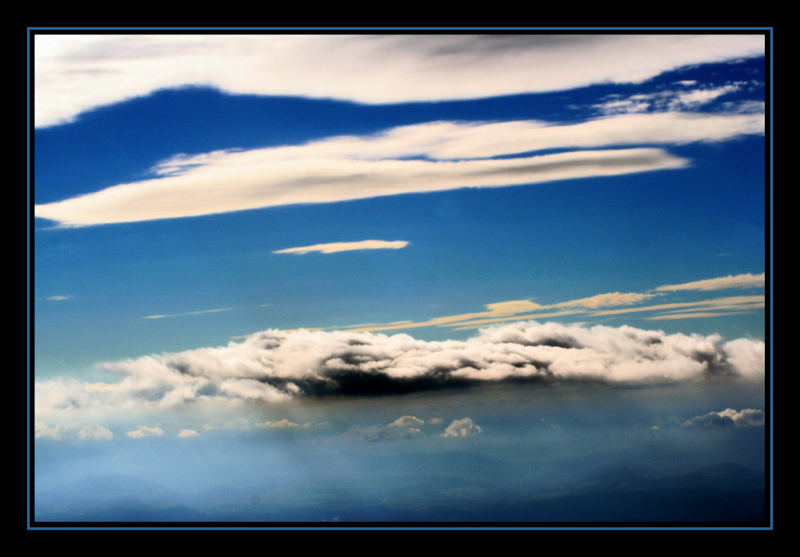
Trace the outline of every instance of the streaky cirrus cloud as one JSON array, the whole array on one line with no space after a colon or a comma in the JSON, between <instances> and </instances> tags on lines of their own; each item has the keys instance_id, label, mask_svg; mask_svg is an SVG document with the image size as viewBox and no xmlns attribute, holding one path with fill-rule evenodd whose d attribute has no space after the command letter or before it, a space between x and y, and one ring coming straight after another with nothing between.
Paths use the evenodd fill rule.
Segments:
<instances>
[{"instance_id":1,"label":"streaky cirrus cloud","mask_svg":"<svg viewBox=\"0 0 800 557\"><path fill-rule=\"evenodd\" d=\"M632 35L588 34L416 35L390 34L244 35L94 34L74 35L42 34L34 36L35 126L40 127L70 122L83 112L164 89L190 85L215 87L227 93L332 98L372 104L463 99L569 89L599 83L639 83L663 72L683 66L765 55L764 36L728 34L642 34Z\"/></svg>"},{"instance_id":2,"label":"streaky cirrus cloud","mask_svg":"<svg viewBox=\"0 0 800 557\"><path fill-rule=\"evenodd\" d=\"M763 426L765 422L765 415L762 409L747 409L737 410L728 408L724 410L717 412L712 411L685 421L682 426L688 428L699 428L706 429L736 427L746 427Z\"/></svg>"},{"instance_id":3,"label":"streaky cirrus cloud","mask_svg":"<svg viewBox=\"0 0 800 557\"><path fill-rule=\"evenodd\" d=\"M764 342L750 339L725 340L719 335L685 335L623 327L563 325L555 323L521 322L490 327L464 341L423 341L404 334L391 335L346 331L264 331L225 346L153 355L101 364L102 369L122 377L118 382L105 384L103 389L73 380L55 379L36 383L36 413L41 418L89 409L112 412L183 407L208 402L228 402L260 404L336 396L381 396L464 387L511 381L535 382L547 387L575 381L624 385L655 385L708 380L712 378L762 380L765 371ZM140 427L142 435L149 431Z\"/></svg>"},{"instance_id":4,"label":"streaky cirrus cloud","mask_svg":"<svg viewBox=\"0 0 800 557\"><path fill-rule=\"evenodd\" d=\"M453 420L447 427L442 434L442 437L457 437L459 438L468 437L472 435L482 433L482 428L473 422L472 418L466 417L465 418Z\"/></svg>"},{"instance_id":5,"label":"streaky cirrus cloud","mask_svg":"<svg viewBox=\"0 0 800 557\"><path fill-rule=\"evenodd\" d=\"M179 317L194 315L198 315L223 312L232 310L238 308L227 307L222 308L217 308L205 310L200 310L180 313L170 314L156 314L144 316L143 315L142 319L161 319Z\"/></svg>"},{"instance_id":6,"label":"streaky cirrus cloud","mask_svg":"<svg viewBox=\"0 0 800 557\"><path fill-rule=\"evenodd\" d=\"M744 288L765 287L765 273L758 274L746 273L745 274L731 275L724 277L694 281L680 284L663 285L655 288L655 291L667 291L698 290L705 291L735 288Z\"/></svg>"},{"instance_id":7,"label":"streaky cirrus cloud","mask_svg":"<svg viewBox=\"0 0 800 557\"><path fill-rule=\"evenodd\" d=\"M709 114L653 113L606 117L575 124L556 125L538 121L486 122L437 122L397 127L375 135L335 137L299 145L246 150L227 150L191 156L179 154L154 166L154 178L117 185L72 198L35 206L35 215L70 227L196 216L301 203L326 203L408 193L421 193L469 187L501 187L563 180L685 168L691 161L669 153L662 148L640 146L720 141L765 132L765 114ZM577 147L582 150L532 156L530 152ZM499 159L494 156L529 154Z\"/></svg>"},{"instance_id":8,"label":"streaky cirrus cloud","mask_svg":"<svg viewBox=\"0 0 800 557\"><path fill-rule=\"evenodd\" d=\"M632 149L572 152L519 158L446 161L386 159L362 160L355 158L317 158L310 154L299 172L294 161L270 162L262 157L265 150L229 153L206 165L194 167L180 174L115 186L62 201L34 206L37 217L56 221L65 226L81 226L189 217L302 203L327 203L401 194L431 192L470 187L501 187L552 181L683 168L689 161L655 148Z\"/></svg>"},{"instance_id":9,"label":"streaky cirrus cloud","mask_svg":"<svg viewBox=\"0 0 800 557\"><path fill-rule=\"evenodd\" d=\"M405 241L363 240L365 241L347 242L336 242L289 248L273 251L276 254L296 254L300 255L315 252L319 252L325 254L338 253L348 251L368 250L379 249L401 249L407 246L409 242Z\"/></svg>"}]
</instances>

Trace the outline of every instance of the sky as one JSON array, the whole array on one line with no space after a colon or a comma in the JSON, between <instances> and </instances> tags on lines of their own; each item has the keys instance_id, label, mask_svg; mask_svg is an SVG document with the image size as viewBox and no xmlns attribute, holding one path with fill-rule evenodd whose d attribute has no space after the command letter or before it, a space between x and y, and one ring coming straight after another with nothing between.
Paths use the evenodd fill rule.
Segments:
<instances>
[{"instance_id":1,"label":"sky","mask_svg":"<svg viewBox=\"0 0 800 557\"><path fill-rule=\"evenodd\" d=\"M768 78L764 32L694 33L257 33L47 32L33 35L31 222L35 479L34 518L39 521L476 522L756 522L764 520L766 399L767 171L765 155ZM661 502L658 513L631 495L638 488ZM716 509L698 502L697 492L727 502Z\"/></svg>"}]
</instances>

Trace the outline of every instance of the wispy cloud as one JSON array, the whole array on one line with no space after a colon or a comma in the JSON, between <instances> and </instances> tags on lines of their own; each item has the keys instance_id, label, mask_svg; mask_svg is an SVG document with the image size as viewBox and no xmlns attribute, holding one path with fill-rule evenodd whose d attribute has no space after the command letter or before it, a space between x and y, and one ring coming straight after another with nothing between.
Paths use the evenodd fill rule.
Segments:
<instances>
[{"instance_id":1,"label":"wispy cloud","mask_svg":"<svg viewBox=\"0 0 800 557\"><path fill-rule=\"evenodd\" d=\"M609 176L687 167L689 161L657 148L643 148L571 152L505 159L428 160L421 159L379 158L366 159L367 153L332 154L316 153L316 148L328 149L328 145L311 144L300 147L263 149L220 155L214 162L193 166L182 173L110 187L100 191L35 207L36 217L58 221L62 226L82 226L197 216L301 203L327 203L409 193L421 193L471 187L501 187L589 177Z\"/></svg>"},{"instance_id":2,"label":"wispy cloud","mask_svg":"<svg viewBox=\"0 0 800 557\"><path fill-rule=\"evenodd\" d=\"M749 312L688 312L684 313L670 313L647 317L644 319L651 320L671 320L690 319L703 318L720 317L734 315L738 315Z\"/></svg>"},{"instance_id":3,"label":"wispy cloud","mask_svg":"<svg viewBox=\"0 0 800 557\"><path fill-rule=\"evenodd\" d=\"M723 96L740 91L747 88L763 87L764 84L742 81L717 86L695 87L696 82L682 82L685 88L658 91L653 93L639 93L627 96L615 94L608 97L599 103L592 106L604 114L620 114L639 113L651 111L675 111L690 110L712 102ZM727 107L730 110L734 110L735 102Z\"/></svg>"},{"instance_id":4,"label":"wispy cloud","mask_svg":"<svg viewBox=\"0 0 800 557\"><path fill-rule=\"evenodd\" d=\"M69 300L73 298L73 296L69 295L54 295L46 298L47 300L52 301L65 301Z\"/></svg>"},{"instance_id":5,"label":"wispy cloud","mask_svg":"<svg viewBox=\"0 0 800 557\"><path fill-rule=\"evenodd\" d=\"M563 180L685 168L691 163L658 147L640 147L644 144L655 145L718 141L764 132L765 114L710 114L656 113L607 117L576 124L556 125L541 121L483 122L434 122L394 128L375 135L335 137L302 145L238 151L222 151L191 156L177 155L153 168L158 177L115 186L69 199L35 206L35 216L56 221L67 227L187 217L300 203L325 203L400 194L440 191L469 187L501 187ZM556 148L584 150L496 159L491 157L527 153Z\"/></svg>"},{"instance_id":6,"label":"wispy cloud","mask_svg":"<svg viewBox=\"0 0 800 557\"><path fill-rule=\"evenodd\" d=\"M40 35L35 36L35 111L37 128L71 121L81 112L147 94L155 90L188 85L211 86L230 93L331 98L374 104L476 98L522 93L569 89L597 83L637 83L681 66L765 55L764 37L756 35L612 35L608 34L586 35L349 35Z\"/></svg>"},{"instance_id":7,"label":"wispy cloud","mask_svg":"<svg viewBox=\"0 0 800 557\"><path fill-rule=\"evenodd\" d=\"M400 249L406 247L409 242L404 241L365 240L354 242L337 242L298 247L288 248L275 251L272 253L279 254L305 254L313 252L319 252L324 254L328 254L349 251L381 249Z\"/></svg>"},{"instance_id":8,"label":"wispy cloud","mask_svg":"<svg viewBox=\"0 0 800 557\"><path fill-rule=\"evenodd\" d=\"M198 315L212 313L216 313L220 312L229 311L237 308L228 307L224 308L219 308L186 312L173 314L158 314L143 316L142 319L159 319L179 317L193 315Z\"/></svg>"},{"instance_id":9,"label":"wispy cloud","mask_svg":"<svg viewBox=\"0 0 800 557\"><path fill-rule=\"evenodd\" d=\"M705 291L735 288L744 288L765 287L765 273L757 274L745 273L747 274L731 275L723 277L702 280L679 284L663 285L654 289L657 291L667 291L700 290Z\"/></svg>"}]
</instances>

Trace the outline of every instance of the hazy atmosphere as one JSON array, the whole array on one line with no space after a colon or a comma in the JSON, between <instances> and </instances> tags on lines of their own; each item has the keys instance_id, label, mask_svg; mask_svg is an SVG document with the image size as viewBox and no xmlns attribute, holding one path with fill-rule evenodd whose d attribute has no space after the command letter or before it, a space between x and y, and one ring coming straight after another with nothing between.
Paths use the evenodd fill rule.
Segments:
<instances>
[{"instance_id":1,"label":"hazy atmosphere","mask_svg":"<svg viewBox=\"0 0 800 557\"><path fill-rule=\"evenodd\" d=\"M768 520L769 367L767 363L767 138L769 66L765 33L411 33L76 32L41 30L31 34L32 87L31 262L31 520L45 525L128 524L374 525L563 526L587 524L764 526Z\"/></svg>"}]
</instances>

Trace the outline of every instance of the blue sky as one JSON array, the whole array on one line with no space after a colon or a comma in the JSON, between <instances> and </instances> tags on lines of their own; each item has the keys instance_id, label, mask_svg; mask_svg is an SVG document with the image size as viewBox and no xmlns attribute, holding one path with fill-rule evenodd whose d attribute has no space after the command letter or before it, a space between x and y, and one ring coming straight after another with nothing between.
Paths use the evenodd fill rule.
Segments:
<instances>
[{"instance_id":1,"label":"blue sky","mask_svg":"<svg viewBox=\"0 0 800 557\"><path fill-rule=\"evenodd\" d=\"M336 435L317 434L326 448L355 426L362 441L400 418L404 444L425 436L434 423L441 441L451 424L454 437L489 437L473 418L444 412L429 421L436 396L408 399L408 392L479 386L516 379L634 385L657 389L717 374L740 378L719 386L705 407L661 404L636 427L680 430L693 417L763 434L766 253L765 190L765 52L763 35L260 35L86 35L35 35L33 289L37 435L50 459L99 445L112 463L115 447L171 437L174 444L237 428L203 428L211 422L261 424L264 429L308 430L337 416ZM399 396L397 415L372 415L370 395ZM503 409L493 405L493 433L502 431ZM507 419L509 431L528 431L517 414ZM593 399L586 408L602 416L606 406ZM747 453L743 464L752 469L762 456ZM754 423L745 410L763 413Z\"/></svg>"}]
</instances>

